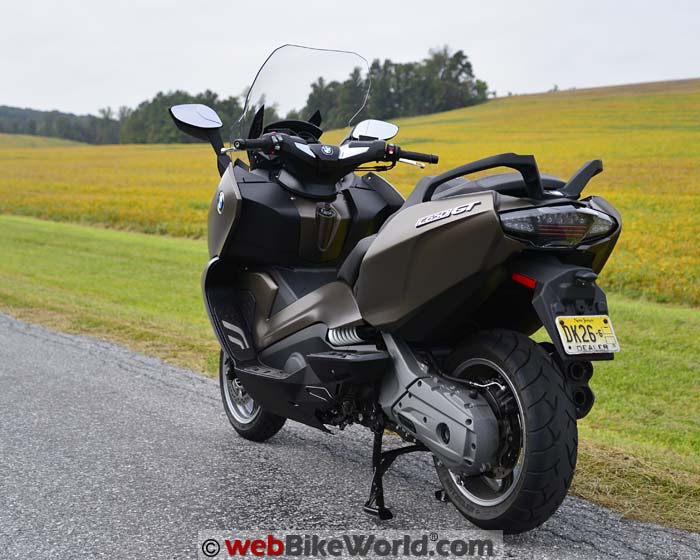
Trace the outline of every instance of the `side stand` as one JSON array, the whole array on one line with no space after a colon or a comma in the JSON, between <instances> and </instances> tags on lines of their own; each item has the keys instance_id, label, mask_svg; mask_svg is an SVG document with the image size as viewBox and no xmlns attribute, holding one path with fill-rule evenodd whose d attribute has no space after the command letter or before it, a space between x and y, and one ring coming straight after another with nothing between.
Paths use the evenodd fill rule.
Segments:
<instances>
[{"instance_id":1,"label":"side stand","mask_svg":"<svg viewBox=\"0 0 700 560\"><path fill-rule=\"evenodd\" d=\"M382 451L383 430L383 426L379 426L374 432L373 449L372 459L373 465L373 475L369 498L364 507L364 511L372 515L376 515L379 519L384 520L392 519L394 514L385 506L383 486L383 476L396 458L404 454L420 451L427 451L426 447L419 443L387 451Z\"/></svg>"}]
</instances>

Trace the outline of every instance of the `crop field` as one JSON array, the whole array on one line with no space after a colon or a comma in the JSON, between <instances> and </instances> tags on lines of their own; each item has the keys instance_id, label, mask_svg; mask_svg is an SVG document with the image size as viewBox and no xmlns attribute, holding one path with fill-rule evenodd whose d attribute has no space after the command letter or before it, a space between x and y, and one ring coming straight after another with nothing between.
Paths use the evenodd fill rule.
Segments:
<instances>
[{"instance_id":1,"label":"crop field","mask_svg":"<svg viewBox=\"0 0 700 560\"><path fill-rule=\"evenodd\" d=\"M440 154L440 165L423 171L402 164L390 173L390 179L406 195L423 173L436 173L465 162L505 151L536 154L541 170L567 178L588 159L603 158L606 170L592 181L585 193L605 196L623 213L623 236L601 282L620 293L665 302L700 305L700 251L696 245L700 229L700 80L677 81L501 98L476 107L397 121L402 127L396 142L406 147ZM218 177L209 145L58 146L40 151L25 147L8 147L0 134L0 212L90 224L135 231L199 238L205 235L206 213ZM327 141L338 140L340 132L330 132Z\"/></svg>"}]
</instances>

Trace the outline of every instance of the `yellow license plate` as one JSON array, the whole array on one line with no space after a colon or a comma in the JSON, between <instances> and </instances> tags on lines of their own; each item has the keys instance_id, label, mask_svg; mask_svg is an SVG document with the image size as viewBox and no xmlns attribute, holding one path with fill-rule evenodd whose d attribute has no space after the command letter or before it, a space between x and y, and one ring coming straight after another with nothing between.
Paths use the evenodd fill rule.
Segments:
<instances>
[{"instance_id":1,"label":"yellow license plate","mask_svg":"<svg viewBox=\"0 0 700 560\"><path fill-rule=\"evenodd\" d=\"M556 324L565 352L570 355L585 354L595 354L619 352L620 348L609 317L605 315L590 315L586 316L560 316L556 318Z\"/></svg>"}]
</instances>

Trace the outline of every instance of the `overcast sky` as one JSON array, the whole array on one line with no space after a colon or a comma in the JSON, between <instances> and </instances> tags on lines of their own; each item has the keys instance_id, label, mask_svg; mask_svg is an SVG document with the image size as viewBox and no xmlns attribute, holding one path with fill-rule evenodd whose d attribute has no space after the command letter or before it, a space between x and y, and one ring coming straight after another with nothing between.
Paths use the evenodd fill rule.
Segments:
<instances>
[{"instance_id":1,"label":"overcast sky","mask_svg":"<svg viewBox=\"0 0 700 560\"><path fill-rule=\"evenodd\" d=\"M287 42L319 47L354 50L368 58L390 58L395 61L421 60L430 48L446 45L466 51L478 76L501 95L549 90L554 84L564 88L700 77L700 0L577 0L405 1L326 0L208 1L163 0L79 1L1 0L0 11L0 104L94 114L100 107L134 106L161 90L182 89L195 93L209 88L224 96L241 93L272 48Z\"/></svg>"}]
</instances>

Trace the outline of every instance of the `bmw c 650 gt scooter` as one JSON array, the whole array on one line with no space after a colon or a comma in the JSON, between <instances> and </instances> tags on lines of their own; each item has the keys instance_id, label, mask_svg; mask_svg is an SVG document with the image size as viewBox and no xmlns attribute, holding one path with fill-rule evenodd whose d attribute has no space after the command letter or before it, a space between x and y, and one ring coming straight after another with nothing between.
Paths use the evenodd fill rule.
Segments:
<instances>
[{"instance_id":1,"label":"bmw c 650 gt scooter","mask_svg":"<svg viewBox=\"0 0 700 560\"><path fill-rule=\"evenodd\" d=\"M621 217L610 204L598 196L580 197L585 185L603 169L600 160L588 161L567 181L539 172L534 156L503 153L421 179L407 199L377 173L399 164L437 163L438 156L406 150L389 142L399 127L373 119L359 122L340 143L322 142L322 121L357 120L368 96L367 62L357 54L285 45L274 51L256 75L233 133L232 148L224 148L218 114L204 105L176 105L169 110L179 129L213 144L221 177L207 218L210 261L203 274L203 293L209 318L221 346L220 383L224 407L234 429L244 438L261 442L275 435L289 418L324 431L358 423L374 432L373 477L365 510L385 520L393 516L384 501L382 477L397 456L414 451L430 451L443 489L439 494L479 527L514 533L538 527L558 509L572 481L577 457L577 421L590 412L595 397L589 386L595 360L610 360L619 349L604 294L595 282L620 235ZM332 106L323 95L323 87L344 87L353 108ZM402 448L382 451L384 430L392 430L408 443ZM466 175L499 167L516 171L469 180ZM552 342L538 343L528 337L543 326ZM236 150L246 151L248 163L228 157Z\"/></svg>"}]
</instances>

